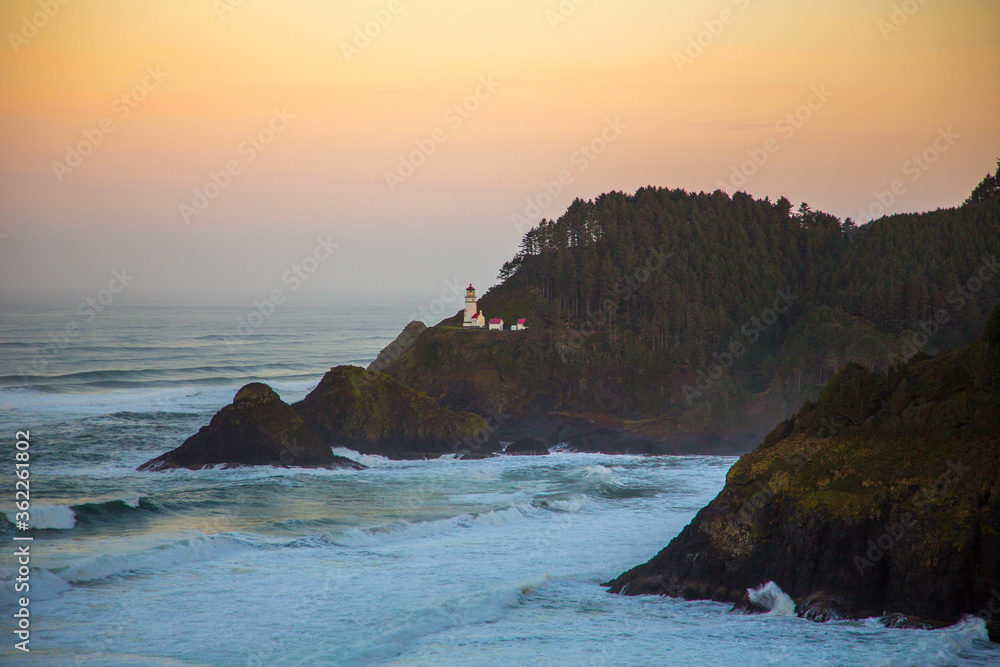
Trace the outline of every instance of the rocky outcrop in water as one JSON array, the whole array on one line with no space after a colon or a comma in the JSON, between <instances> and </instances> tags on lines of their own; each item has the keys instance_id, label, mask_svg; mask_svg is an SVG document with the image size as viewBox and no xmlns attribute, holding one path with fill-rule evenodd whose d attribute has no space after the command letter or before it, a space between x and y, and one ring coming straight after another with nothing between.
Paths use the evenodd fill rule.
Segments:
<instances>
[{"instance_id":1,"label":"rocky outcrop in water","mask_svg":"<svg viewBox=\"0 0 1000 667\"><path fill-rule=\"evenodd\" d=\"M332 447L345 447L364 453L399 459L433 458L452 454L470 458L489 456L500 448L494 429L481 417L467 413L456 413L440 406L429 397L409 389L389 376L355 367L343 366L329 371L316 388L298 403L288 406L268 385L257 383L247 385L238 392L233 403L219 411L206 426L176 449L143 464L139 470L267 465L306 467L336 467L365 468L356 462L332 454Z\"/></svg>"},{"instance_id":2,"label":"rocky outcrop in water","mask_svg":"<svg viewBox=\"0 0 1000 667\"><path fill-rule=\"evenodd\" d=\"M176 468L200 469L207 467L271 466L345 468L364 469L362 465L348 459L333 455L330 446L305 424L301 417L266 384L252 383L239 390L232 403L218 412L209 423L177 448L139 466L139 471L158 471Z\"/></svg>"},{"instance_id":3,"label":"rocky outcrop in water","mask_svg":"<svg viewBox=\"0 0 1000 667\"><path fill-rule=\"evenodd\" d=\"M533 438L524 438L511 443L503 450L503 454L513 456L536 456L547 455L550 453L548 448L541 442Z\"/></svg>"},{"instance_id":4,"label":"rocky outcrop in water","mask_svg":"<svg viewBox=\"0 0 1000 667\"><path fill-rule=\"evenodd\" d=\"M316 388L293 408L324 441L336 446L348 447L365 454L381 455L396 459L433 458L449 454L476 457L488 456L499 449L499 442L493 428L482 418L471 413L455 412L440 406L430 397L410 389L388 375L351 366L340 366L329 371Z\"/></svg>"},{"instance_id":5,"label":"rocky outcrop in water","mask_svg":"<svg viewBox=\"0 0 1000 667\"><path fill-rule=\"evenodd\" d=\"M965 614L981 615L994 642L1000 632L1000 306L991 314L982 341L939 357L916 356L905 366L877 375L860 366L848 366L835 376L814 403L807 403L796 416L779 425L754 452L743 457L729 472L724 490L657 556L608 583L612 593L654 594L746 604L746 590L773 580L796 601L798 614L816 620L880 616L888 626L931 627L954 623Z\"/></svg>"}]
</instances>

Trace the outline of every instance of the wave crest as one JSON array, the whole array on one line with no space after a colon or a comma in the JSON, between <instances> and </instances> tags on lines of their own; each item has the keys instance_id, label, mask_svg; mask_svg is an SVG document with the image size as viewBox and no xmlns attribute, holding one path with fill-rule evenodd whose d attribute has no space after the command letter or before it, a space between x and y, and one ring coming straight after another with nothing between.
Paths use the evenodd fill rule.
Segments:
<instances>
[{"instance_id":1,"label":"wave crest","mask_svg":"<svg viewBox=\"0 0 1000 667\"><path fill-rule=\"evenodd\" d=\"M752 589L746 589L751 602L756 606L767 611L770 615L781 616L795 616L795 603L775 582L771 581Z\"/></svg>"},{"instance_id":2,"label":"wave crest","mask_svg":"<svg viewBox=\"0 0 1000 667\"><path fill-rule=\"evenodd\" d=\"M69 505L32 505L28 523L31 529L38 530L54 529L59 530L69 530L74 528L76 524L76 514ZM15 525L17 510L5 511L6 520L11 524Z\"/></svg>"}]
</instances>

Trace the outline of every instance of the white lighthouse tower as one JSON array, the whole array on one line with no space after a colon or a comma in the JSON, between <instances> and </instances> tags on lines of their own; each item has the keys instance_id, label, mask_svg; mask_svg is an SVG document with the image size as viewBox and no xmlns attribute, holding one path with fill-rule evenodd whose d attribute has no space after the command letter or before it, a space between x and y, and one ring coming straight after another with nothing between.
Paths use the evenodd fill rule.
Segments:
<instances>
[{"instance_id":1,"label":"white lighthouse tower","mask_svg":"<svg viewBox=\"0 0 1000 667\"><path fill-rule=\"evenodd\" d=\"M466 293L464 318L463 327L474 327L478 326L479 317L477 300L474 287L470 284L467 289Z\"/></svg>"}]
</instances>

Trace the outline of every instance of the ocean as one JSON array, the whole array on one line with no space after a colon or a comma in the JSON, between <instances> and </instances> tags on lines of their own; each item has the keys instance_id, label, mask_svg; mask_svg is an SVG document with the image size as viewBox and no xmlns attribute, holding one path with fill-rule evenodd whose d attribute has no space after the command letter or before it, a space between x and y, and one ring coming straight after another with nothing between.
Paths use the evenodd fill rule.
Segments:
<instances>
[{"instance_id":1,"label":"ocean","mask_svg":"<svg viewBox=\"0 0 1000 667\"><path fill-rule=\"evenodd\" d=\"M367 365L424 304L412 299L305 299L262 314L248 297L213 302L114 302L98 311L75 300L35 297L0 301L0 541L2 545L0 601L0 663L59 665L749 665L1000 665L1000 650L987 642L983 622L973 617L943 631L889 630L872 619L818 624L795 617L780 590L770 614L730 614L730 605L663 598L612 596L599 584L654 556L722 487L734 457L634 457L558 452L549 456L396 462L339 450L371 467L366 471L274 469L270 468L139 473L134 468L191 436L248 381L267 381L288 403L302 398L332 365ZM15 551L14 460L16 431L31 431L31 593L14 593ZM13 610L19 595L30 595L30 655L15 649Z\"/></svg>"}]
</instances>

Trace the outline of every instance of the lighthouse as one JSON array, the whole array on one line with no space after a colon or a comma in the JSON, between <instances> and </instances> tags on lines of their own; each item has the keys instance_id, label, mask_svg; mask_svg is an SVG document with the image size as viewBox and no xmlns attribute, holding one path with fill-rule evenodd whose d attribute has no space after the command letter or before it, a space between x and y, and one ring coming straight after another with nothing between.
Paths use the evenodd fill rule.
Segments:
<instances>
[{"instance_id":1,"label":"lighthouse","mask_svg":"<svg viewBox=\"0 0 1000 667\"><path fill-rule=\"evenodd\" d=\"M473 327L477 326L477 322L478 308L476 295L474 287L470 284L467 289L466 293L464 318L463 327Z\"/></svg>"}]
</instances>

